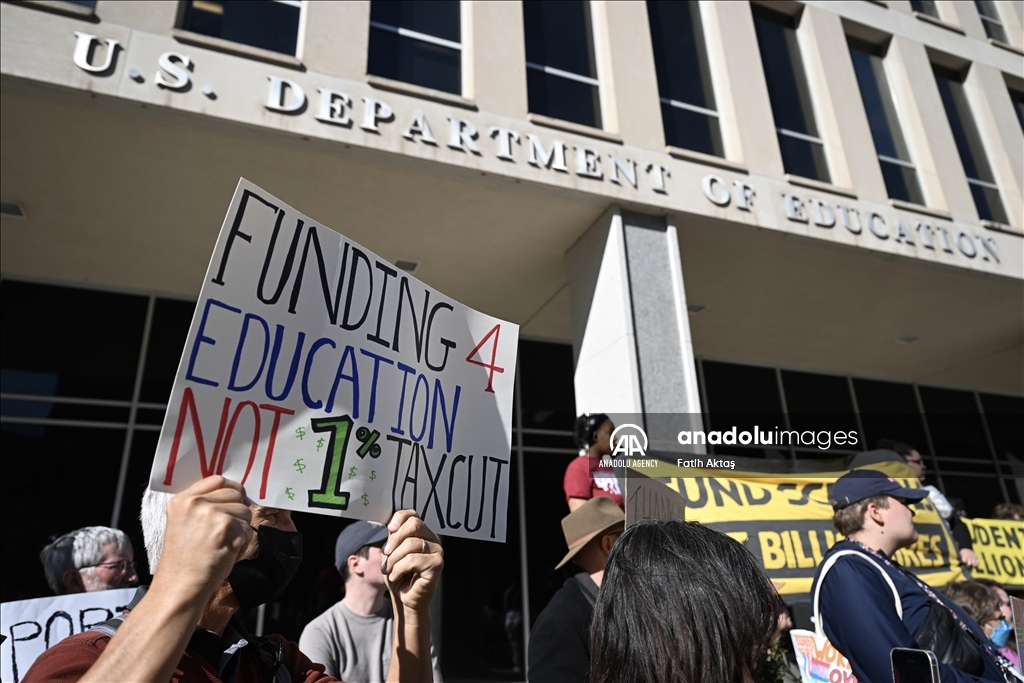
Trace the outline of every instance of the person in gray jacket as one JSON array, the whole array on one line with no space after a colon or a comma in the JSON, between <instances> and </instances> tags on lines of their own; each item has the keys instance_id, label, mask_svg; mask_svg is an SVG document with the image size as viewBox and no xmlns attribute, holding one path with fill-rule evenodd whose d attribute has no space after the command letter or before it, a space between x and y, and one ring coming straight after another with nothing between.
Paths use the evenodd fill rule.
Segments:
<instances>
[{"instance_id":1,"label":"person in gray jacket","mask_svg":"<svg viewBox=\"0 0 1024 683\"><path fill-rule=\"evenodd\" d=\"M355 521L339 534L336 544L336 566L345 587L344 597L308 624L300 635L299 648L310 660L323 665L328 675L353 683L383 683L390 664L393 634L393 613L381 567L384 559L381 549L388 537L388 527L377 522ZM431 644L433 680L438 683L442 681L436 654Z\"/></svg>"}]
</instances>

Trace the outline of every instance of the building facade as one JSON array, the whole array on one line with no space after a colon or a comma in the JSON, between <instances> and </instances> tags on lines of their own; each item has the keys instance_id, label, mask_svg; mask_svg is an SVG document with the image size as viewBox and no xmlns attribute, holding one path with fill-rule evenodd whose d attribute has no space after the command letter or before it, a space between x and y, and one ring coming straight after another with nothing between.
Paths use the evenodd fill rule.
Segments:
<instances>
[{"instance_id":1,"label":"building facade","mask_svg":"<svg viewBox=\"0 0 1024 683\"><path fill-rule=\"evenodd\" d=\"M837 416L857 423L865 450L884 437L916 444L940 488L983 517L995 503L1022 501L1024 386L1024 4L1018 0L907 2L257 2L33 1L0 3L0 192L2 201L3 601L46 592L31 556L51 534L86 524L116 524L138 537L137 509L180 353L216 235L238 177L246 178L473 308L521 325L507 544L446 541L447 563L436 628L446 676L512 677L531 623L563 578L552 569L564 551L558 521L566 512L560 476L575 453L570 431L577 412L688 414L709 426L750 414L794 427ZM316 613L318 592L331 595L330 565L337 520L306 518L307 554L302 581L263 614L267 628L288 632ZM735 448L715 452L766 458L812 458L815 450Z\"/></svg>"}]
</instances>

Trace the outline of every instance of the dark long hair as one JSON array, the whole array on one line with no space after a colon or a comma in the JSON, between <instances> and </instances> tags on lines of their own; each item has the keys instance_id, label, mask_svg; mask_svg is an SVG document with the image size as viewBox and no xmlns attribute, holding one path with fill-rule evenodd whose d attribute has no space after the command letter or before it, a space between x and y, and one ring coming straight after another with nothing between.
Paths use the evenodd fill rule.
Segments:
<instances>
[{"instance_id":1,"label":"dark long hair","mask_svg":"<svg viewBox=\"0 0 1024 683\"><path fill-rule=\"evenodd\" d=\"M588 450L593 443L593 437L598 428L606 421L610 419L607 414L583 414L577 418L574 427L574 442L580 450Z\"/></svg>"},{"instance_id":2,"label":"dark long hair","mask_svg":"<svg viewBox=\"0 0 1024 683\"><path fill-rule=\"evenodd\" d=\"M753 673L758 658L768 647L778 627L778 616L783 608L780 598L755 557L735 540L695 522L647 520L628 528L617 540L608 559L592 622L590 683L741 683Z\"/></svg>"}]
</instances>

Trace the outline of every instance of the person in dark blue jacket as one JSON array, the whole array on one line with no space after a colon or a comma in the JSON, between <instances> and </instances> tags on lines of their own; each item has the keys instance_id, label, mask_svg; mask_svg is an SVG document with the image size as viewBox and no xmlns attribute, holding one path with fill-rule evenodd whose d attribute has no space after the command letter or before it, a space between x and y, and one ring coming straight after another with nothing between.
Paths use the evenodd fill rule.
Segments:
<instances>
[{"instance_id":1,"label":"person in dark blue jacket","mask_svg":"<svg viewBox=\"0 0 1024 683\"><path fill-rule=\"evenodd\" d=\"M824 633L835 647L848 658L859 683L887 683L893 680L890 657L892 647L916 648L933 602L948 609L957 627L971 631L978 637L978 660L972 674L946 664L939 664L942 683L1005 682L994 652L984 645L986 639L978 624L960 608L889 558L896 550L911 546L918 538L913 522L914 511L908 506L928 497L928 490L904 488L883 473L875 470L856 470L838 479L832 489L831 502L835 511L833 523L846 539L835 544L825 556L817 571L811 593L817 618L822 619Z\"/></svg>"}]
</instances>

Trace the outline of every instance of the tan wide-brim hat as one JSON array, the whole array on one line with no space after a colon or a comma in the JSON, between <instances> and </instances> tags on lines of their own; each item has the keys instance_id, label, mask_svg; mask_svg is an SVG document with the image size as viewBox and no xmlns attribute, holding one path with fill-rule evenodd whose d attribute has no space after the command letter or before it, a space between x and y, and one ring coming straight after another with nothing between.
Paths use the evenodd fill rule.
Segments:
<instances>
[{"instance_id":1,"label":"tan wide-brim hat","mask_svg":"<svg viewBox=\"0 0 1024 683\"><path fill-rule=\"evenodd\" d=\"M561 568L586 546L591 540L606 533L624 528L625 515L611 497L599 496L589 500L580 507L562 519L561 524L569 551L557 565L556 569Z\"/></svg>"}]
</instances>

